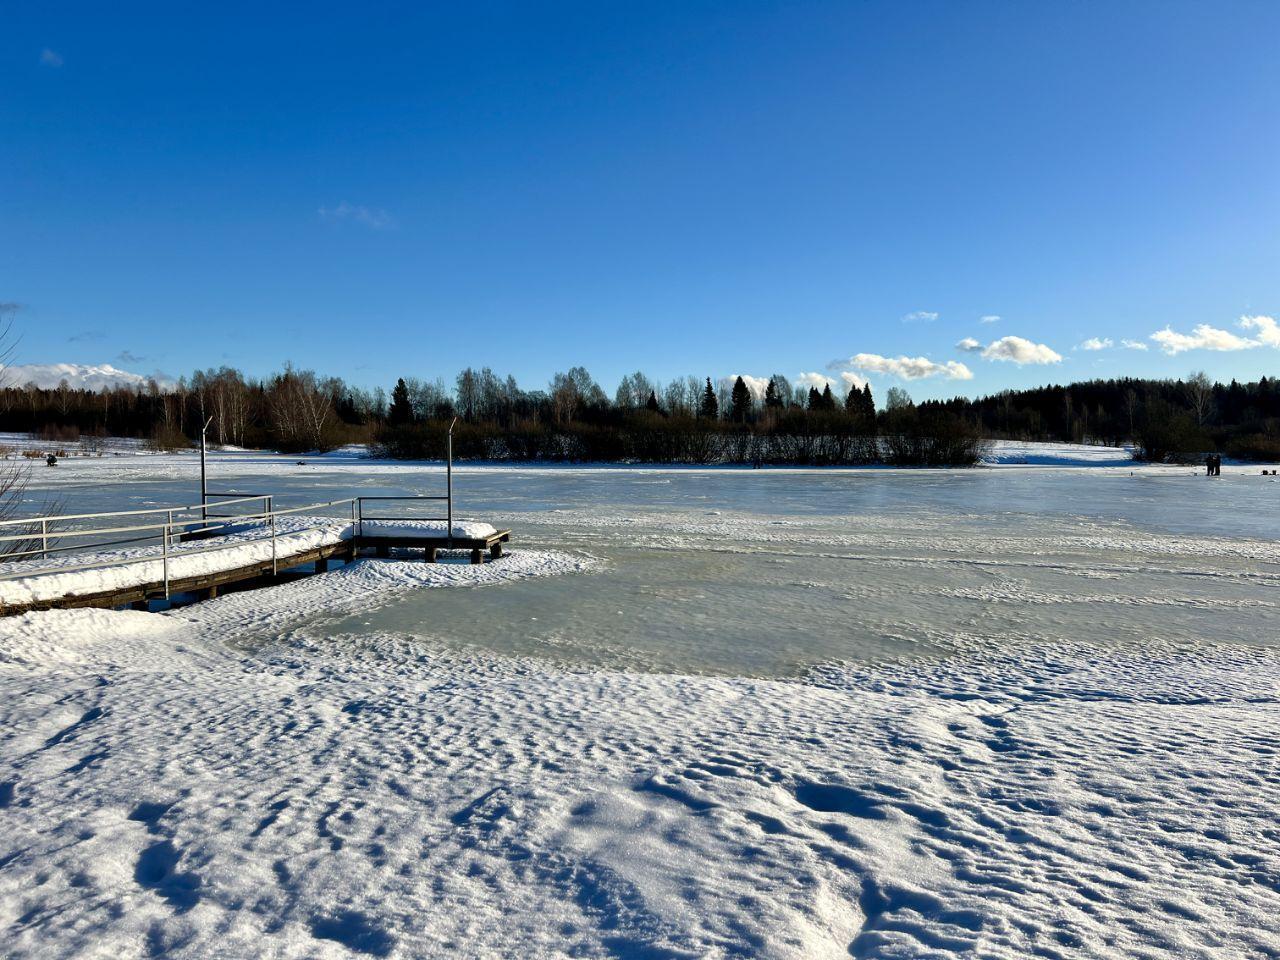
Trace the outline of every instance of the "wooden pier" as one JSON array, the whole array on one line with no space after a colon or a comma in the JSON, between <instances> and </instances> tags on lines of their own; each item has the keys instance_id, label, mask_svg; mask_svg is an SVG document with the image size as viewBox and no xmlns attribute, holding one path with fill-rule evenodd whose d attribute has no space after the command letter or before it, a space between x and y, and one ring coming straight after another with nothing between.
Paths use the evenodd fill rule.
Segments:
<instances>
[{"instance_id":1,"label":"wooden pier","mask_svg":"<svg viewBox=\"0 0 1280 960\"><path fill-rule=\"evenodd\" d=\"M309 566L318 574L326 571L331 560L353 561L364 551L385 558L394 550L420 550L424 562L437 563L441 551L465 551L474 565L501 558L512 532L483 525L480 535L452 535L457 529L474 532L475 524L454 528L451 508L444 530L430 526L446 517L366 517L363 501L408 501L444 499L432 497L384 497L350 498L275 511L270 496L234 498L233 503L263 501L264 510L248 514L211 516L207 505L109 513L42 517L4 522L22 532L0 539L19 543L20 555L43 558L73 550L85 551L123 543L158 542L159 551L126 555L92 554L85 563L69 563L32 569L29 563L0 564L0 616L57 608L145 606L148 602L184 594L209 599L225 589L245 589L279 582L290 571ZM5 598L3 589L10 580L36 584L43 577L149 566L158 568L159 576L142 575L106 589L67 591L50 596ZM184 574L184 560L226 553L227 565ZM119 517L135 517L140 514L165 514L164 522L120 525ZM81 548L60 546L61 539L117 537ZM307 516L307 511L350 509L347 517ZM261 543L260 556L236 559L236 550ZM290 543L318 530L322 543ZM85 521L108 520L109 526L84 526ZM68 521L79 521L77 529L59 529ZM288 518L292 524L281 531L278 522Z\"/></svg>"}]
</instances>

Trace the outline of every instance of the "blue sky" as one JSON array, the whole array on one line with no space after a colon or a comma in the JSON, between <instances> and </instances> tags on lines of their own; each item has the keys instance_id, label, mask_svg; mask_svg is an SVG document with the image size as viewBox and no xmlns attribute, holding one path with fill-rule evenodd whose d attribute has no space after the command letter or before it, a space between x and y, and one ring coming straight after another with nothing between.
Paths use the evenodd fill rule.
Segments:
<instances>
[{"instance_id":1,"label":"blue sky","mask_svg":"<svg viewBox=\"0 0 1280 960\"><path fill-rule=\"evenodd\" d=\"M225 362L262 375L288 360L370 386L487 364L533 388L574 363L586 365L609 389L631 369L653 376L847 372L924 398L1113 374L1177 376L1198 368L1222 378L1280 374L1277 328L1241 317L1280 317L1280 3L961 2L453 4L181 4L10 2L0 10L0 299L19 304L20 363L111 363L131 371L180 373Z\"/></svg>"}]
</instances>

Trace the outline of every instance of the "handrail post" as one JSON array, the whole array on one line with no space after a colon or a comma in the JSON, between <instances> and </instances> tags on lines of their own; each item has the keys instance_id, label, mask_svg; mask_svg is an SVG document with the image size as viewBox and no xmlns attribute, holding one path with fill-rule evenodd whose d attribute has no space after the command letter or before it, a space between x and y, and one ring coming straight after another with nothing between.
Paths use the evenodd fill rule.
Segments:
<instances>
[{"instance_id":1,"label":"handrail post","mask_svg":"<svg viewBox=\"0 0 1280 960\"><path fill-rule=\"evenodd\" d=\"M166 601L170 598L169 555L169 542L172 530L171 523L165 525L163 540L163 550L162 555L164 588Z\"/></svg>"},{"instance_id":2,"label":"handrail post","mask_svg":"<svg viewBox=\"0 0 1280 960\"><path fill-rule=\"evenodd\" d=\"M274 510L269 515L272 552L272 573L273 577L278 576L277 559L276 524Z\"/></svg>"},{"instance_id":3,"label":"handrail post","mask_svg":"<svg viewBox=\"0 0 1280 960\"><path fill-rule=\"evenodd\" d=\"M453 430L457 420L456 415L451 422L447 435L447 462L446 466L447 474L447 542L449 547L453 547L452 498L452 472Z\"/></svg>"},{"instance_id":4,"label":"handrail post","mask_svg":"<svg viewBox=\"0 0 1280 960\"><path fill-rule=\"evenodd\" d=\"M202 521L207 520L207 501L208 497L207 488L206 453L206 436L207 430L213 418L211 416L204 424L201 429L200 460L201 505Z\"/></svg>"},{"instance_id":5,"label":"handrail post","mask_svg":"<svg viewBox=\"0 0 1280 960\"><path fill-rule=\"evenodd\" d=\"M47 518L41 518L42 560L47 560L48 544Z\"/></svg>"},{"instance_id":6,"label":"handrail post","mask_svg":"<svg viewBox=\"0 0 1280 960\"><path fill-rule=\"evenodd\" d=\"M167 511L167 522L164 534L165 539L167 544L172 536L173 520L173 515L174 511L171 509Z\"/></svg>"}]
</instances>

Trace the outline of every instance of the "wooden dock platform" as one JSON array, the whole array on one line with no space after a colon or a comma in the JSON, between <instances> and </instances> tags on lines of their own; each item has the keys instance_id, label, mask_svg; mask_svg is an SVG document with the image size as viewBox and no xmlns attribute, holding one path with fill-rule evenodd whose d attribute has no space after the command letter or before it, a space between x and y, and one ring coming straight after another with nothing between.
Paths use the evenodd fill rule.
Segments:
<instances>
[{"instance_id":1,"label":"wooden dock platform","mask_svg":"<svg viewBox=\"0 0 1280 960\"><path fill-rule=\"evenodd\" d=\"M512 531L474 522L440 528L440 517L365 517L362 500L424 500L440 498L418 497L352 498L275 511L268 498L264 512L247 515L212 517L205 506L7 521L10 525L33 525L37 532L15 534L4 539L21 542L25 555L45 557L71 549L50 543L54 538L128 534L132 539L113 541L119 543L160 540L158 552L88 553L95 545L79 548L86 561L32 568L33 563L0 564L0 589L13 581L37 586L44 579L45 591L33 586L0 591L0 616L57 608L138 606L179 594L212 597L224 589L244 589L278 582L287 572L311 565L316 573L325 572L331 559L353 561L364 551L388 558L393 550L420 550L424 562L438 562L440 551L466 551L473 565L501 558ZM83 521L87 518L111 518L109 527L55 531L52 525L68 520ZM165 523L121 527L117 518L150 513L166 514ZM303 511L349 508L350 517L299 516ZM115 585L102 571L143 567L141 574L114 575ZM49 596L50 578L67 577L63 591ZM184 515L198 509L200 519L194 522ZM251 544L261 545L256 551L242 549ZM99 575L82 577L76 590L78 573Z\"/></svg>"},{"instance_id":2,"label":"wooden dock platform","mask_svg":"<svg viewBox=\"0 0 1280 960\"><path fill-rule=\"evenodd\" d=\"M378 558L388 558L392 549L420 549L424 551L424 562L437 563L440 550L468 551L471 564L483 564L485 552L492 560L503 556L503 544L510 541L511 530L501 530L490 536L478 538L417 537L398 535L383 536L369 535L356 537L277 558L274 562L269 559L201 575L170 580L167 586L162 580L94 593L74 594L21 604L0 604L0 616L14 615L34 610L95 607L112 609L166 598L176 594L194 594L206 599L216 597L222 588L258 581L263 587L276 582L282 572L313 564L317 573L325 572L331 559L353 562L363 550L372 550Z\"/></svg>"},{"instance_id":3,"label":"wooden dock platform","mask_svg":"<svg viewBox=\"0 0 1280 960\"><path fill-rule=\"evenodd\" d=\"M483 537L456 537L361 534L356 537L359 547L373 547L378 557L387 557L391 548L423 549L425 562L436 563L438 551L449 549L469 551L471 564L482 564L485 551L494 559L501 558L503 551L503 544L510 541L511 530L498 530L494 534Z\"/></svg>"},{"instance_id":4,"label":"wooden dock platform","mask_svg":"<svg viewBox=\"0 0 1280 960\"><path fill-rule=\"evenodd\" d=\"M91 593L72 594L20 604L0 605L0 616L14 615L34 610L63 609L92 607L112 609L130 605L139 606L153 600L166 599L178 594L194 594L206 599L216 597L222 588L260 580L264 586L273 583L283 571L308 564L315 564L318 573L324 569L330 559L337 558L349 561L355 558L353 543L345 542L314 548L277 560L274 571L270 560L256 562L212 573L170 580L167 589L162 580Z\"/></svg>"}]
</instances>

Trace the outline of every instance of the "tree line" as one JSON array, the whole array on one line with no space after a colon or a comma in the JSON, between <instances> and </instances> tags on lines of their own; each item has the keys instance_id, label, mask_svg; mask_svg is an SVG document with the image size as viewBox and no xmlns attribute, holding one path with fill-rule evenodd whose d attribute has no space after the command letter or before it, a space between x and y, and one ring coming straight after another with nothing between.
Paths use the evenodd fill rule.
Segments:
<instances>
[{"instance_id":1,"label":"tree line","mask_svg":"<svg viewBox=\"0 0 1280 960\"><path fill-rule=\"evenodd\" d=\"M1137 458L1155 462L1195 459L1210 451L1245 460L1280 461L1280 380L1264 376L1254 382L1215 382L1201 371L1180 379L1111 378L1003 392L975 400L947 401L947 408L972 420L987 436L1017 439L1093 442L1111 445L1133 444Z\"/></svg>"},{"instance_id":2,"label":"tree line","mask_svg":"<svg viewBox=\"0 0 1280 960\"><path fill-rule=\"evenodd\" d=\"M1139 457L1157 461L1193 457L1212 450L1247 459L1280 460L1280 384L1273 378L1224 385L1198 373L1181 380L1108 379L1001 392L980 398L914 402L902 387L889 388L878 407L869 384L833 390L833 384L794 383L779 373L768 379L685 377L661 384L638 372L624 377L611 398L583 366L556 374L544 389L527 390L487 368L466 368L448 385L443 379L399 378L390 390L358 388L339 379L288 366L269 377L253 379L230 367L200 371L173 383L88 391L62 383L52 389L11 383L0 389L0 429L62 442L107 435L144 438L157 448L187 447L207 424L209 439L216 444L295 451L326 450L348 443L367 443L391 458L435 458L443 456L446 430L455 419L455 454L461 458L684 463L961 465L976 462L986 438L1133 444Z\"/></svg>"}]
</instances>

